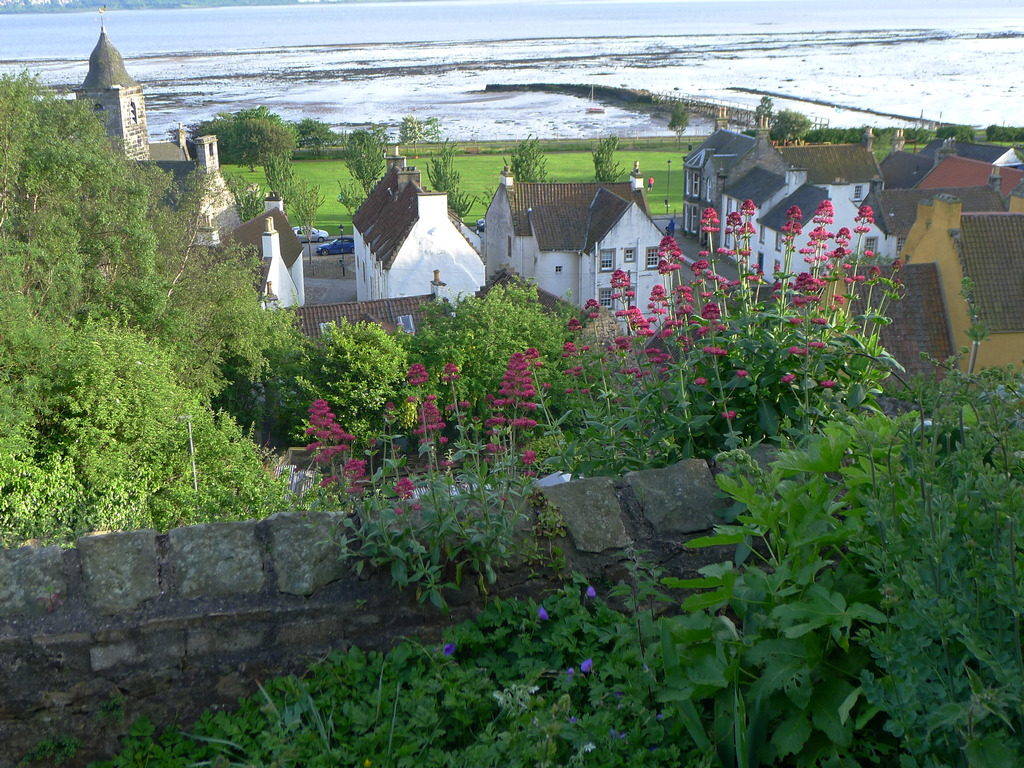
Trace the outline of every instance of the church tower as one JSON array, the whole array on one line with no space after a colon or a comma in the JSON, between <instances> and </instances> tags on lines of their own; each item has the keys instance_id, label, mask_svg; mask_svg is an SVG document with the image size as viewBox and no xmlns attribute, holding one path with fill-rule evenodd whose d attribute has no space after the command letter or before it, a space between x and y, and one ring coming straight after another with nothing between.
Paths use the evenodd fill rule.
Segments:
<instances>
[{"instance_id":1,"label":"church tower","mask_svg":"<svg viewBox=\"0 0 1024 768\"><path fill-rule=\"evenodd\" d=\"M122 141L126 155L133 160L150 160L150 152L143 89L127 72L121 55L110 41L105 29L101 27L99 40L91 54L87 77L80 87L75 90L76 98L89 101L106 122L108 133L114 138Z\"/></svg>"}]
</instances>

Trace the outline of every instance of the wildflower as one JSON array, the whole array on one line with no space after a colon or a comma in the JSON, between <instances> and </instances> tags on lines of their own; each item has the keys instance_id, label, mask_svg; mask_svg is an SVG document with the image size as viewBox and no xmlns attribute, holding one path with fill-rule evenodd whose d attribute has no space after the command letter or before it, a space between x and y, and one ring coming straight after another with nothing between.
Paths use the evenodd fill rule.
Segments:
<instances>
[{"instance_id":1,"label":"wildflower","mask_svg":"<svg viewBox=\"0 0 1024 768\"><path fill-rule=\"evenodd\" d=\"M591 658L586 658L580 665L580 669L581 673L585 674L589 674L593 669L593 662Z\"/></svg>"},{"instance_id":2,"label":"wildflower","mask_svg":"<svg viewBox=\"0 0 1024 768\"><path fill-rule=\"evenodd\" d=\"M444 656L449 657L453 655L455 651L455 643L446 643L443 648L443 652Z\"/></svg>"},{"instance_id":3,"label":"wildflower","mask_svg":"<svg viewBox=\"0 0 1024 768\"><path fill-rule=\"evenodd\" d=\"M694 383L699 386L703 386L707 384L708 380L704 377L697 377L694 379Z\"/></svg>"},{"instance_id":4,"label":"wildflower","mask_svg":"<svg viewBox=\"0 0 1024 768\"><path fill-rule=\"evenodd\" d=\"M808 350L805 348L797 346L791 346L788 350L789 354L799 356L806 355Z\"/></svg>"},{"instance_id":5,"label":"wildflower","mask_svg":"<svg viewBox=\"0 0 1024 768\"><path fill-rule=\"evenodd\" d=\"M575 669L573 667L569 667L566 672L567 676L567 679L571 681L575 673ZM575 722L575 718L571 718L571 722Z\"/></svg>"},{"instance_id":6,"label":"wildflower","mask_svg":"<svg viewBox=\"0 0 1024 768\"><path fill-rule=\"evenodd\" d=\"M444 367L444 373L441 378L443 383L450 383L460 379L458 366L452 363L447 363Z\"/></svg>"},{"instance_id":7,"label":"wildflower","mask_svg":"<svg viewBox=\"0 0 1024 768\"><path fill-rule=\"evenodd\" d=\"M735 410L728 410L721 413L722 418L728 421L731 421L735 419L737 414Z\"/></svg>"},{"instance_id":8,"label":"wildflower","mask_svg":"<svg viewBox=\"0 0 1024 768\"><path fill-rule=\"evenodd\" d=\"M410 368L407 374L407 380L410 385L416 386L424 384L429 381L429 376L424 366L419 363L415 363Z\"/></svg>"},{"instance_id":9,"label":"wildflower","mask_svg":"<svg viewBox=\"0 0 1024 768\"><path fill-rule=\"evenodd\" d=\"M536 462L536 452L532 450L528 450L523 453L522 457L522 461L524 465L530 466Z\"/></svg>"},{"instance_id":10,"label":"wildflower","mask_svg":"<svg viewBox=\"0 0 1024 768\"><path fill-rule=\"evenodd\" d=\"M578 319L574 317L568 321L568 330L571 332L578 332L582 330L582 325Z\"/></svg>"},{"instance_id":11,"label":"wildflower","mask_svg":"<svg viewBox=\"0 0 1024 768\"><path fill-rule=\"evenodd\" d=\"M596 598L596 592L593 586L589 585L586 591L586 596L591 599Z\"/></svg>"},{"instance_id":12,"label":"wildflower","mask_svg":"<svg viewBox=\"0 0 1024 768\"><path fill-rule=\"evenodd\" d=\"M542 604L538 609L537 613L538 617L541 621L545 621L549 618L548 614Z\"/></svg>"},{"instance_id":13,"label":"wildflower","mask_svg":"<svg viewBox=\"0 0 1024 768\"><path fill-rule=\"evenodd\" d=\"M407 499L412 498L415 490L415 484L407 477L403 477L395 484L394 489L399 499Z\"/></svg>"},{"instance_id":14,"label":"wildflower","mask_svg":"<svg viewBox=\"0 0 1024 768\"><path fill-rule=\"evenodd\" d=\"M747 370L741 369L740 369L736 371L736 373L737 377L741 378L745 378L749 375Z\"/></svg>"},{"instance_id":15,"label":"wildflower","mask_svg":"<svg viewBox=\"0 0 1024 768\"><path fill-rule=\"evenodd\" d=\"M829 389L835 387L836 383L834 380L825 380L820 382L820 386L824 388Z\"/></svg>"},{"instance_id":16,"label":"wildflower","mask_svg":"<svg viewBox=\"0 0 1024 768\"><path fill-rule=\"evenodd\" d=\"M797 379L795 375L791 373L787 373L781 377L781 383L790 383Z\"/></svg>"}]
</instances>

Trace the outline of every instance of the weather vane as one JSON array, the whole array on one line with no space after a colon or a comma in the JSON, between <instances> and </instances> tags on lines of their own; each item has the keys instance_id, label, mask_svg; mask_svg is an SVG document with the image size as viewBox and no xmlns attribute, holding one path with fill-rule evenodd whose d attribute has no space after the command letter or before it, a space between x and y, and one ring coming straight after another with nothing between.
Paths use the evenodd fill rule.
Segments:
<instances>
[{"instance_id":1,"label":"weather vane","mask_svg":"<svg viewBox=\"0 0 1024 768\"><path fill-rule=\"evenodd\" d=\"M101 26L101 31L105 31L105 27L103 19L103 14L107 11L107 6L105 5L100 7L98 13L99 11Z\"/></svg>"}]
</instances>

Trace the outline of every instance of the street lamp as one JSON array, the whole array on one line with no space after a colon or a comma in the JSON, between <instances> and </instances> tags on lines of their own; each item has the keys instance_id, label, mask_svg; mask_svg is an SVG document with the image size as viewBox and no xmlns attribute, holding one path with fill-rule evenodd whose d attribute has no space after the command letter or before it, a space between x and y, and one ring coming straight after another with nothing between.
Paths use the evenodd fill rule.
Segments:
<instances>
[{"instance_id":1,"label":"street lamp","mask_svg":"<svg viewBox=\"0 0 1024 768\"><path fill-rule=\"evenodd\" d=\"M667 162L668 166L667 185L667 192L670 192L671 184L671 159L668 159Z\"/></svg>"}]
</instances>

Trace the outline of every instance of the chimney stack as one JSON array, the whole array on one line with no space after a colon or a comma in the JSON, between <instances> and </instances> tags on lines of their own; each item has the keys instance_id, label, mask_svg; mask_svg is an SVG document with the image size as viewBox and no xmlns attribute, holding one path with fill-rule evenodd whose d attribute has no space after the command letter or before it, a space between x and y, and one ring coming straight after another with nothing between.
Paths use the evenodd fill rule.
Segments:
<instances>
[{"instance_id":1,"label":"chimney stack","mask_svg":"<svg viewBox=\"0 0 1024 768\"><path fill-rule=\"evenodd\" d=\"M993 166L988 180L988 184L996 193L1001 195L1002 183L1001 172L999 166Z\"/></svg>"},{"instance_id":2,"label":"chimney stack","mask_svg":"<svg viewBox=\"0 0 1024 768\"><path fill-rule=\"evenodd\" d=\"M265 214L275 210L285 213L283 200L279 192L274 191L270 191L265 199L264 204Z\"/></svg>"},{"instance_id":3,"label":"chimney stack","mask_svg":"<svg viewBox=\"0 0 1024 768\"><path fill-rule=\"evenodd\" d=\"M513 187L513 176L508 165L505 165L500 177L500 185L505 187L510 191Z\"/></svg>"},{"instance_id":4,"label":"chimney stack","mask_svg":"<svg viewBox=\"0 0 1024 768\"><path fill-rule=\"evenodd\" d=\"M203 174L212 174L219 171L220 165L217 139L216 135L200 136L196 140L197 161Z\"/></svg>"},{"instance_id":5,"label":"chimney stack","mask_svg":"<svg viewBox=\"0 0 1024 768\"><path fill-rule=\"evenodd\" d=\"M398 146L396 145L393 150L393 154L385 158L386 162L386 173L396 167L402 170L406 165L406 158L398 153Z\"/></svg>"},{"instance_id":6,"label":"chimney stack","mask_svg":"<svg viewBox=\"0 0 1024 768\"><path fill-rule=\"evenodd\" d=\"M892 143L892 152L903 152L905 145L905 140L902 128L897 128Z\"/></svg>"},{"instance_id":7,"label":"chimney stack","mask_svg":"<svg viewBox=\"0 0 1024 768\"><path fill-rule=\"evenodd\" d=\"M631 174L631 178L632 188L634 192L643 191L644 187L644 179L639 168L639 161L635 161L633 170Z\"/></svg>"},{"instance_id":8,"label":"chimney stack","mask_svg":"<svg viewBox=\"0 0 1024 768\"><path fill-rule=\"evenodd\" d=\"M715 130L726 130L728 127L728 120L726 106L719 106L717 116L715 120Z\"/></svg>"},{"instance_id":9,"label":"chimney stack","mask_svg":"<svg viewBox=\"0 0 1024 768\"><path fill-rule=\"evenodd\" d=\"M178 145L182 152L186 160L191 160L187 146L187 133L182 123L178 123L177 135Z\"/></svg>"},{"instance_id":10,"label":"chimney stack","mask_svg":"<svg viewBox=\"0 0 1024 768\"><path fill-rule=\"evenodd\" d=\"M874 140L873 131L871 127L867 126L863 134L863 143L865 147L868 152L872 152Z\"/></svg>"}]
</instances>

